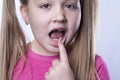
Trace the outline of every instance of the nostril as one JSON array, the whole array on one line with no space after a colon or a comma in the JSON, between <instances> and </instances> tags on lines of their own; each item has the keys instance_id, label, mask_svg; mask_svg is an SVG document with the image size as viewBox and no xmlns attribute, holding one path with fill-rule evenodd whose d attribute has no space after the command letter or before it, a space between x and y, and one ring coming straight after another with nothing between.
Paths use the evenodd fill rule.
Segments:
<instances>
[{"instance_id":1,"label":"nostril","mask_svg":"<svg viewBox=\"0 0 120 80\"><path fill-rule=\"evenodd\" d=\"M63 17L58 16L58 17L54 19L54 22L57 22L66 23L67 21L66 17L63 16Z\"/></svg>"}]
</instances>

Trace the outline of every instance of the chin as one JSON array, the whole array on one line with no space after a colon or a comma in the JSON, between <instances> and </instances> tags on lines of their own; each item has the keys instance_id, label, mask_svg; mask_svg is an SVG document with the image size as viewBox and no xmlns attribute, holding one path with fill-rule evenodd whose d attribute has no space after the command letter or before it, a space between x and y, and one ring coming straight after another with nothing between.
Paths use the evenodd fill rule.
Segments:
<instances>
[{"instance_id":1,"label":"chin","mask_svg":"<svg viewBox=\"0 0 120 80\"><path fill-rule=\"evenodd\" d=\"M54 47L50 49L49 52L54 54L58 54L59 52L59 48L57 47L58 48Z\"/></svg>"}]
</instances>

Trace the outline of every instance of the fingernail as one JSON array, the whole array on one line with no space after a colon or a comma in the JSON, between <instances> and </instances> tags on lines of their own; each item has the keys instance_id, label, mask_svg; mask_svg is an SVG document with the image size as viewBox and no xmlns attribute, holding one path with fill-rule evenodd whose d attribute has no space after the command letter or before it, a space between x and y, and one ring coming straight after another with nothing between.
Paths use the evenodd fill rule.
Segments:
<instances>
[{"instance_id":1,"label":"fingernail","mask_svg":"<svg viewBox=\"0 0 120 80\"><path fill-rule=\"evenodd\" d=\"M62 43L61 42L61 39L59 39L58 44Z\"/></svg>"},{"instance_id":2,"label":"fingernail","mask_svg":"<svg viewBox=\"0 0 120 80\"><path fill-rule=\"evenodd\" d=\"M63 38L59 38L60 42L62 39Z\"/></svg>"}]
</instances>

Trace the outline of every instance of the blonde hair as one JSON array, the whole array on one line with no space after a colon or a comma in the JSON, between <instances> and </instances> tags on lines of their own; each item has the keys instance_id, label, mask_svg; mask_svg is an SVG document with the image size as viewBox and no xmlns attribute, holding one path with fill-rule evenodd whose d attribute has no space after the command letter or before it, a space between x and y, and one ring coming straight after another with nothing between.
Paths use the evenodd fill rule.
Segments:
<instances>
[{"instance_id":1,"label":"blonde hair","mask_svg":"<svg viewBox=\"0 0 120 80\"><path fill-rule=\"evenodd\" d=\"M72 45L72 53L70 57L70 64L75 76L75 80L95 80L95 71L94 46L94 27L96 15L97 1L98 0L80 0L81 8L81 16L82 14L80 25L78 31L77 31L74 39ZM24 57L25 55L26 46L26 42L25 37L18 22L15 11L15 1L13 0L3 0L3 10L2 19L0 43L0 79L3 80L11 80L12 73L15 65L19 57ZM26 5L28 4L28 0L20 0L22 4Z\"/></svg>"},{"instance_id":2,"label":"blonde hair","mask_svg":"<svg viewBox=\"0 0 120 80\"><path fill-rule=\"evenodd\" d=\"M98 0L80 0L81 6L81 14L82 12L81 22L78 30L75 37L74 42L72 45L73 46L72 51L71 57L70 60L71 67L73 71L75 76L75 80L95 80L96 75L95 62L94 46L94 32L96 17L97 1Z\"/></svg>"},{"instance_id":3,"label":"blonde hair","mask_svg":"<svg viewBox=\"0 0 120 80\"><path fill-rule=\"evenodd\" d=\"M26 47L26 44L25 37L22 31L16 16L15 9L15 4L14 0L3 0L3 9L2 18L1 29L0 40L1 38L0 43L0 79L3 80L11 80L12 73L15 65L19 57L24 55Z\"/></svg>"}]
</instances>

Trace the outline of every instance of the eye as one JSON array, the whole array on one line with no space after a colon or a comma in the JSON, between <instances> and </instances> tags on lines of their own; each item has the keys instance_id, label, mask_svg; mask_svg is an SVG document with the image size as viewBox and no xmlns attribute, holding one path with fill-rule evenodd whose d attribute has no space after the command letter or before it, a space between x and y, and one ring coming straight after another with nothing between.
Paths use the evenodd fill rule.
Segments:
<instances>
[{"instance_id":1,"label":"eye","mask_svg":"<svg viewBox=\"0 0 120 80\"><path fill-rule=\"evenodd\" d=\"M78 8L76 4L68 4L64 6L67 8L70 9L77 9Z\"/></svg>"},{"instance_id":2,"label":"eye","mask_svg":"<svg viewBox=\"0 0 120 80\"><path fill-rule=\"evenodd\" d=\"M49 4L42 4L40 7L40 8L45 9L50 9L51 7L51 5Z\"/></svg>"}]
</instances>

